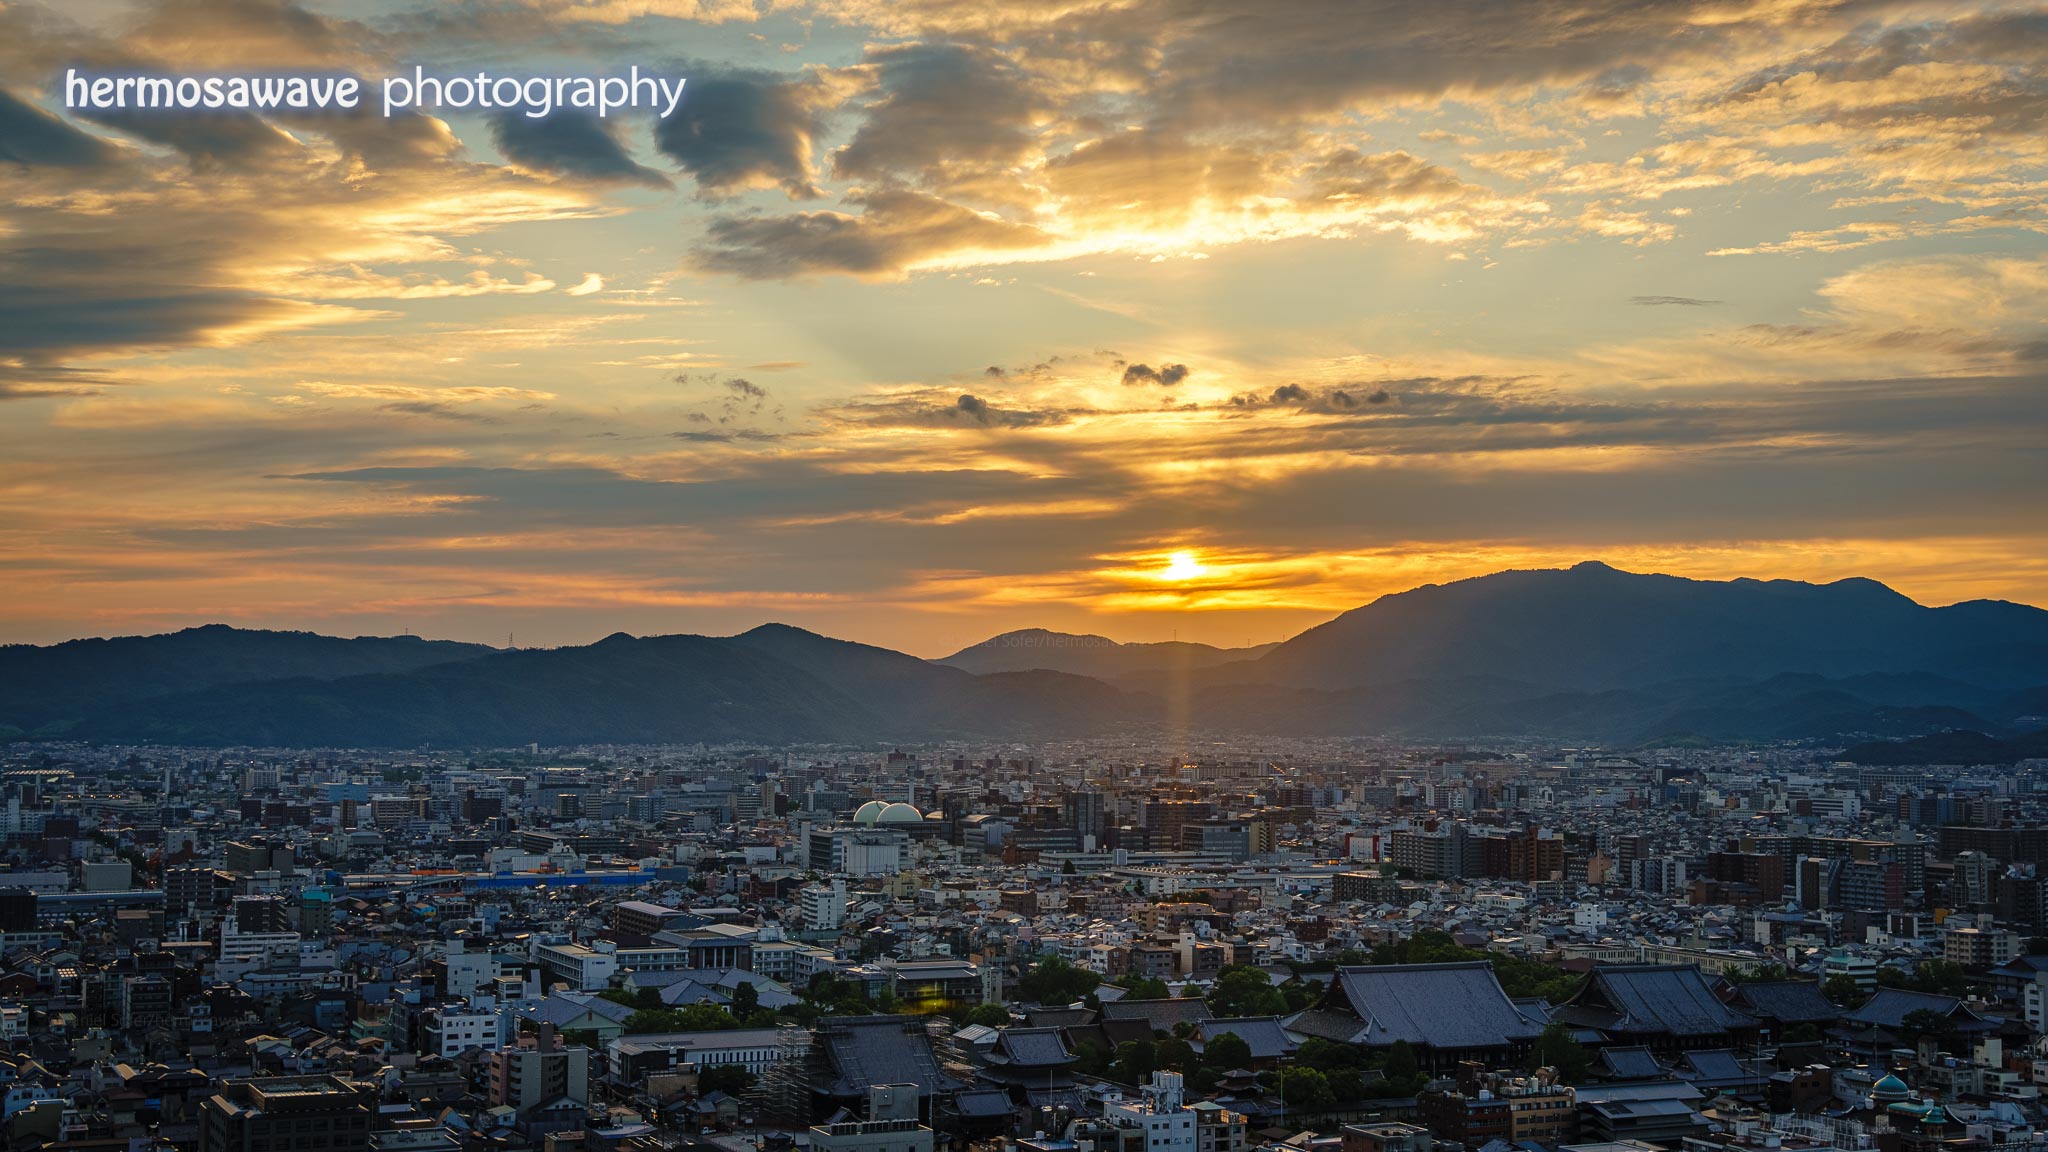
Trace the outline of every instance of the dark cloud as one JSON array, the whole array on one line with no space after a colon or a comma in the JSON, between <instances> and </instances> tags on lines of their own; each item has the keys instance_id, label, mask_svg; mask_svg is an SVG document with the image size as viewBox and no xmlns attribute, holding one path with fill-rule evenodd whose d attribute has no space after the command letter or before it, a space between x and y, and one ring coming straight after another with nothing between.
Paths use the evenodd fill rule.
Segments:
<instances>
[{"instance_id":1,"label":"dark cloud","mask_svg":"<svg viewBox=\"0 0 2048 1152\"><path fill-rule=\"evenodd\" d=\"M23 101L4 89L0 89L0 163L28 166L48 166L74 168L91 167L111 162L116 152L113 147L36 106Z\"/></svg>"},{"instance_id":2,"label":"dark cloud","mask_svg":"<svg viewBox=\"0 0 2048 1152\"><path fill-rule=\"evenodd\" d=\"M362 67L374 53L398 48L362 23L322 15L290 0L157 0L146 8L146 17L127 33L124 43L128 50L207 69L300 69Z\"/></svg>"},{"instance_id":3,"label":"dark cloud","mask_svg":"<svg viewBox=\"0 0 2048 1152\"><path fill-rule=\"evenodd\" d=\"M1153 384L1170 387L1186 379L1191 371L1185 364L1162 364L1157 370L1144 363L1134 363L1124 367L1120 382L1127 386Z\"/></svg>"},{"instance_id":4,"label":"dark cloud","mask_svg":"<svg viewBox=\"0 0 2048 1152\"><path fill-rule=\"evenodd\" d=\"M1336 148L1316 156L1304 172L1308 198L1319 200L1351 200L1373 203L1443 204L1480 190L1443 168L1426 162L1406 152L1367 153L1351 148Z\"/></svg>"},{"instance_id":5,"label":"dark cloud","mask_svg":"<svg viewBox=\"0 0 2048 1152\"><path fill-rule=\"evenodd\" d=\"M496 417L463 406L425 400L390 401L379 406L379 410L394 413L416 415L461 422L496 423Z\"/></svg>"},{"instance_id":6,"label":"dark cloud","mask_svg":"<svg viewBox=\"0 0 2048 1152\"><path fill-rule=\"evenodd\" d=\"M109 380L103 374L95 371L41 363L9 364L0 359L0 401L53 396L77 396L96 394ZM0 332L0 347L6 346L5 334Z\"/></svg>"},{"instance_id":7,"label":"dark cloud","mask_svg":"<svg viewBox=\"0 0 2048 1152\"><path fill-rule=\"evenodd\" d=\"M0 250L0 278L11 282L0 285L0 348L31 361L52 361L65 355L92 350L127 350L182 345L212 332L266 319L283 319L306 307L296 302L265 297L253 293L162 285L146 286L142 293L121 292L117 284L16 281L17 270L41 263L20 250Z\"/></svg>"},{"instance_id":8,"label":"dark cloud","mask_svg":"<svg viewBox=\"0 0 2048 1152\"><path fill-rule=\"evenodd\" d=\"M1317 391L1296 383L1285 383L1266 394L1244 393L1233 395L1228 402L1230 407L1241 409L1284 407L1313 411L1325 414L1340 415L1358 410L1361 405L1373 406L1387 404L1393 398L1385 388L1378 388L1368 393L1353 385Z\"/></svg>"},{"instance_id":9,"label":"dark cloud","mask_svg":"<svg viewBox=\"0 0 2048 1152\"><path fill-rule=\"evenodd\" d=\"M1636 295L1629 298L1631 304L1645 306L1707 306L1722 303L1718 300L1668 295Z\"/></svg>"},{"instance_id":10,"label":"dark cloud","mask_svg":"<svg viewBox=\"0 0 2048 1152\"><path fill-rule=\"evenodd\" d=\"M491 117L490 125L493 141L506 158L523 168L601 183L621 183L666 188L672 185L666 174L636 162L619 139L619 122L602 120L590 114L569 110L533 118L515 110Z\"/></svg>"},{"instance_id":11,"label":"dark cloud","mask_svg":"<svg viewBox=\"0 0 2048 1152\"><path fill-rule=\"evenodd\" d=\"M1658 0L1599 0L1590 7L1542 0L1483 0L1461 5L1414 4L1403 0L1361 0L1357 3L1238 6L1226 0L1156 0L1119 11L1119 30L1164 48L1157 72L1169 79L1156 93L1169 114L1210 123L1248 123L1345 111L1380 99L1439 99L1453 92L1484 93L1591 84L1606 92L1635 83L1672 63L1704 58L1771 34L1773 20L1804 24L1824 17L1829 4L1792 4L1750 20L1704 21L1699 5Z\"/></svg>"},{"instance_id":12,"label":"dark cloud","mask_svg":"<svg viewBox=\"0 0 2048 1152\"><path fill-rule=\"evenodd\" d=\"M953 411L959 418L983 427L1022 428L1064 421L1063 414L1001 408L975 395L962 393L957 399Z\"/></svg>"},{"instance_id":13,"label":"dark cloud","mask_svg":"<svg viewBox=\"0 0 2048 1152\"><path fill-rule=\"evenodd\" d=\"M723 381L723 386L736 397L758 401L766 399L768 393L764 388L744 378L728 378Z\"/></svg>"},{"instance_id":14,"label":"dark cloud","mask_svg":"<svg viewBox=\"0 0 2048 1152\"><path fill-rule=\"evenodd\" d=\"M772 432L748 429L713 431L684 430L668 433L671 438L687 442L698 443L770 442L783 438Z\"/></svg>"},{"instance_id":15,"label":"dark cloud","mask_svg":"<svg viewBox=\"0 0 2048 1152\"><path fill-rule=\"evenodd\" d=\"M949 400L937 389L876 399L852 401L828 408L822 414L829 420L869 427L959 428L967 426L1016 429L1064 424L1086 409L1036 409L1006 406L972 393L958 393Z\"/></svg>"},{"instance_id":16,"label":"dark cloud","mask_svg":"<svg viewBox=\"0 0 2048 1152\"><path fill-rule=\"evenodd\" d=\"M768 73L696 74L691 75L680 108L656 126L656 146L692 176L701 192L719 197L757 188L779 188L792 198L815 198L821 194L814 182L812 159L813 140L819 132L825 94L811 82Z\"/></svg>"},{"instance_id":17,"label":"dark cloud","mask_svg":"<svg viewBox=\"0 0 2048 1152\"><path fill-rule=\"evenodd\" d=\"M707 228L706 242L696 250L696 262L703 270L736 274L747 279L767 279L837 272L867 278L889 278L928 260L965 251L1006 252L1040 247L1049 238L1037 227L993 219L927 193L891 188L851 198L865 209L858 215L825 211L766 217L727 216L714 219Z\"/></svg>"},{"instance_id":18,"label":"dark cloud","mask_svg":"<svg viewBox=\"0 0 2048 1152\"><path fill-rule=\"evenodd\" d=\"M85 118L148 142L173 148L202 170L253 166L270 159L289 157L300 148L287 133L261 116L246 111L220 110L197 112L150 110L107 110L80 114Z\"/></svg>"},{"instance_id":19,"label":"dark cloud","mask_svg":"<svg viewBox=\"0 0 2048 1152\"><path fill-rule=\"evenodd\" d=\"M997 51L967 45L927 43L877 48L867 58L877 73L884 97L870 107L852 140L834 155L834 169L840 176L867 179L899 174L934 173L940 168L1010 163L1032 149L1031 117L1045 102L1035 92L1033 79Z\"/></svg>"}]
</instances>

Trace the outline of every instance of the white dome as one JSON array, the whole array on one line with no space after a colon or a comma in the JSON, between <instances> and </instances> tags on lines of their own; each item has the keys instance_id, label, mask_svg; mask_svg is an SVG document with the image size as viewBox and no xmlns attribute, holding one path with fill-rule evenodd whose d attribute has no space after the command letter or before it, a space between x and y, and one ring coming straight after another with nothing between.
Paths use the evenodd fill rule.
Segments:
<instances>
[{"instance_id":1,"label":"white dome","mask_svg":"<svg viewBox=\"0 0 2048 1152\"><path fill-rule=\"evenodd\" d=\"M853 821L858 824L871 825L882 819L889 806L879 801L871 800L860 807L853 816Z\"/></svg>"},{"instance_id":2,"label":"white dome","mask_svg":"<svg viewBox=\"0 0 2048 1152\"><path fill-rule=\"evenodd\" d=\"M908 803L897 802L888 805L879 815L878 822L888 824L922 822L924 817L922 812Z\"/></svg>"}]
</instances>

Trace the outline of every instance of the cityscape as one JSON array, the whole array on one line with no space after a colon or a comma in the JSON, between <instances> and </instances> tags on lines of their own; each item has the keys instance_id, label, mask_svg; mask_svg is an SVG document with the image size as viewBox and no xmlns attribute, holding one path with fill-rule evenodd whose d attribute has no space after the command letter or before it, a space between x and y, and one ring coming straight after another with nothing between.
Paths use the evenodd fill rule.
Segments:
<instances>
[{"instance_id":1,"label":"cityscape","mask_svg":"<svg viewBox=\"0 0 2048 1152\"><path fill-rule=\"evenodd\" d=\"M0 0L0 1152L2048 1152L2048 0Z\"/></svg>"},{"instance_id":2,"label":"cityscape","mask_svg":"<svg viewBox=\"0 0 2048 1152\"><path fill-rule=\"evenodd\" d=\"M550 652L227 629L0 649L13 741L0 752L0 1006L8 1141L17 1149L475 1152L483 1149L882 1152L1958 1152L2042 1148L2048 1046L2048 698L2040 686L2011 692L1994 722L1952 703L2024 668L2048 613L2016 605L1926 609L1887 593L1877 602L1933 624L1903 653L1855 615L1823 624L1864 638L1840 648L1779 620L1718 616L1716 673L1784 657L1784 632L1828 667L1720 686L1751 724L1807 733L1715 739L1694 728L1616 746L1545 736L1587 705L1527 693L1461 714L1495 735L1452 740L1372 735L1385 713L1360 713L1341 736L1235 732L1223 710L1134 707L1177 683L1265 699L1278 678L1324 649L1332 624L1254 651L1131 645L1053 632L1006 634L935 663L787 629L731 638L621 638ZM554 712L519 711L533 668L611 662L654 675L635 645L689 641L736 661L750 643L880 709L902 706L897 682L959 705L1020 677L1052 697L1109 696L1119 715L1085 733L1058 729L1092 713L1034 712L1035 737L542 743L517 736L613 723L561 687ZM1556 686L1605 665L1636 681L1630 644L1677 651L1688 604L1750 603L1756 588L1580 567L1499 575L1411 595L1514 601L1587 585L1601 593L1541 655ZM223 708L295 714L261 689L374 733L383 696L427 715L448 683L503 739L449 747L132 743L89 735L105 715L206 724ZM1415 648L1443 652L1445 620L1396 596L1358 610L1390 648L1406 611ZM1807 619L1872 601L1865 586L1761 584ZM1976 684L1895 666L1962 652ZM1973 614L2001 614L1996 638L1970 634ZM664 712L709 726L680 696ZM1510 652L1464 654L1511 670ZM1664 616L1636 615L1645 588Z\"/></svg>"}]
</instances>

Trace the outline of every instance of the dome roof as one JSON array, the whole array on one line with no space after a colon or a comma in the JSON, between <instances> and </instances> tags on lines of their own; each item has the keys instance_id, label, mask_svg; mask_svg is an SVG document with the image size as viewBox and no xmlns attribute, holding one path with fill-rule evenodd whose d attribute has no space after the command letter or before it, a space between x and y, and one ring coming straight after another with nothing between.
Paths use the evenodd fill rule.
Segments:
<instances>
[{"instance_id":1,"label":"dome roof","mask_svg":"<svg viewBox=\"0 0 2048 1152\"><path fill-rule=\"evenodd\" d=\"M1903 1098L1911 1095L1911 1090L1905 1082L1895 1075L1888 1074L1875 1082L1872 1089L1873 1095L1882 1096L1897 1096Z\"/></svg>"},{"instance_id":2,"label":"dome roof","mask_svg":"<svg viewBox=\"0 0 2048 1152\"><path fill-rule=\"evenodd\" d=\"M879 813L878 822L888 824L922 822L924 818L922 811L907 803L898 802L890 804Z\"/></svg>"},{"instance_id":3,"label":"dome roof","mask_svg":"<svg viewBox=\"0 0 2048 1152\"><path fill-rule=\"evenodd\" d=\"M880 820L889 807L879 801L871 800L860 807L853 816L854 823L871 825Z\"/></svg>"}]
</instances>

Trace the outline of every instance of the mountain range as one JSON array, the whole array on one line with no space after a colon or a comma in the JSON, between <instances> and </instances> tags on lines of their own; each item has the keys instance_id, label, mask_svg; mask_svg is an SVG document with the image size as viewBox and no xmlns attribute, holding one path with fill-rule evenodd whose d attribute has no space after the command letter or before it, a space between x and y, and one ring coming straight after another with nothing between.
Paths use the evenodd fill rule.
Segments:
<instances>
[{"instance_id":1,"label":"mountain range","mask_svg":"<svg viewBox=\"0 0 2048 1152\"><path fill-rule=\"evenodd\" d=\"M937 662L978 674L1009 671L1052 670L1105 680L1173 674L1259 658L1279 646L1275 643L1230 649L1190 642L1121 643L1098 635L1078 635L1033 628L1003 633L945 657Z\"/></svg>"},{"instance_id":2,"label":"mountain range","mask_svg":"<svg viewBox=\"0 0 2048 1152\"><path fill-rule=\"evenodd\" d=\"M933 738L1022 739L1195 726L1210 733L1468 740L1522 738L1623 745L1724 740L1829 740L1865 759L1936 754L2015 759L2031 755L2048 712L2048 611L1996 600L1927 608L1875 582L1705 581L1626 572L1590 562L1562 570L1512 571L1385 596L1276 645L1226 649L1194 644L1135 644L1035 630L1008 633L936 661L773 624L731 637L614 635L587 646L516 651L406 637L349 639L209 626L165 635L0 648L0 735L202 745L415 747L644 742L865 743Z\"/></svg>"}]
</instances>

